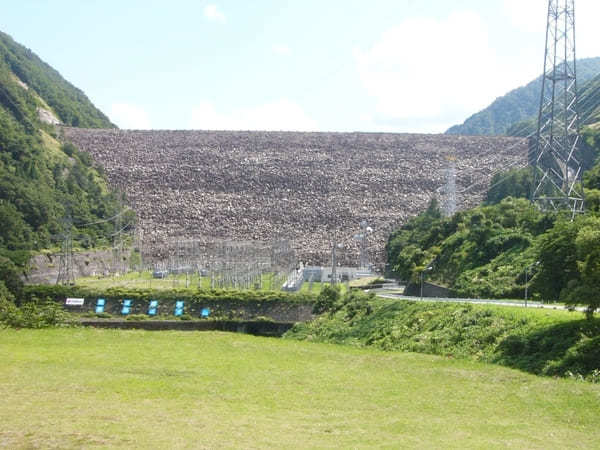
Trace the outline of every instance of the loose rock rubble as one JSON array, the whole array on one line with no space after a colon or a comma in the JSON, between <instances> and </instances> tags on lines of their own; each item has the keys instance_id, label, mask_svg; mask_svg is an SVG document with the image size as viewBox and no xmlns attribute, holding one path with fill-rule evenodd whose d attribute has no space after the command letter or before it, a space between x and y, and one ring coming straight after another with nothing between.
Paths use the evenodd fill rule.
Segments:
<instances>
[{"instance_id":1,"label":"loose rock rubble","mask_svg":"<svg viewBox=\"0 0 600 450\"><path fill-rule=\"evenodd\" d=\"M111 184L125 191L131 207L137 212L146 245L158 254L165 243L180 239L291 240L301 261L309 265L328 264L332 237L345 248L338 260L341 265L358 265L358 244L354 238L362 220L367 220L373 231L369 239L370 260L380 266L385 263L385 241L393 229L425 208L432 195L444 184L448 158L455 157L459 209L479 202L492 174L507 167L526 163L527 141L520 138L373 133L330 133L211 131L136 131L63 128L64 137L92 156L105 170ZM478 184L463 195L459 192L474 183Z\"/></svg>"}]
</instances>

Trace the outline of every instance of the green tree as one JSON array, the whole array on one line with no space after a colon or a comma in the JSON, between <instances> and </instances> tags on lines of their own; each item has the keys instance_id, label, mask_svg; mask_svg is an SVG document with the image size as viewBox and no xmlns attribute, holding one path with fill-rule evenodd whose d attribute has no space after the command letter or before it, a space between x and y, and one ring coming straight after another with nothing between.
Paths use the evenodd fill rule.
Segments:
<instances>
[{"instance_id":1,"label":"green tree","mask_svg":"<svg viewBox=\"0 0 600 450\"><path fill-rule=\"evenodd\" d=\"M337 305L340 299L341 295L340 291L339 286L327 284L322 287L322 288L314 304L313 309L313 313L318 314L322 314L323 312L330 311Z\"/></svg>"},{"instance_id":2,"label":"green tree","mask_svg":"<svg viewBox=\"0 0 600 450\"><path fill-rule=\"evenodd\" d=\"M538 249L539 269L533 283L533 289L538 292L544 300L553 301L560 299L562 290L568 285L579 280L579 274L577 263L575 240L577 235L577 229L576 224L567 220L559 220L553 227L541 236L538 242Z\"/></svg>"},{"instance_id":3,"label":"green tree","mask_svg":"<svg viewBox=\"0 0 600 450\"><path fill-rule=\"evenodd\" d=\"M524 168L520 169L513 169L506 172L502 172L495 175L490 182L490 187L486 195L485 204L495 204L508 197L519 198L529 198L531 194L533 185L533 175L530 168Z\"/></svg>"},{"instance_id":4,"label":"green tree","mask_svg":"<svg viewBox=\"0 0 600 450\"><path fill-rule=\"evenodd\" d=\"M16 265L9 259L5 257L0 256L0 281L2 284L13 296L18 297L22 292L23 287L23 283L20 276L20 272Z\"/></svg>"},{"instance_id":5,"label":"green tree","mask_svg":"<svg viewBox=\"0 0 600 450\"><path fill-rule=\"evenodd\" d=\"M582 304L588 307L586 311L589 318L593 315L594 311L600 308L600 217L586 218L578 229L575 239L576 262L579 275L578 280L571 280L568 286L563 292L562 299L571 304Z\"/></svg>"}]
</instances>

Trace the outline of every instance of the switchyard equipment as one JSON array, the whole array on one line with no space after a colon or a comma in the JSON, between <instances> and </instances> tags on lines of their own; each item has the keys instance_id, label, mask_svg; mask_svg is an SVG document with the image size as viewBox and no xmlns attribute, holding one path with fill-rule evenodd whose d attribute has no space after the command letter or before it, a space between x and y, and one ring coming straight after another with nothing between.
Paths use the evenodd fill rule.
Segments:
<instances>
[{"instance_id":1,"label":"switchyard equipment","mask_svg":"<svg viewBox=\"0 0 600 450\"><path fill-rule=\"evenodd\" d=\"M371 228L366 220L360 221L360 232L353 237L360 242L360 255L359 268L363 269L367 269L369 267L368 254L368 235L373 232L373 229Z\"/></svg>"},{"instance_id":2,"label":"switchyard equipment","mask_svg":"<svg viewBox=\"0 0 600 450\"><path fill-rule=\"evenodd\" d=\"M168 258L168 267L163 273L172 274L196 272L202 277L210 277L210 288L223 288L258 289L263 287L263 278L271 278L271 289L282 287L296 269L297 263L295 252L288 240L280 240L268 243L260 241L244 241L209 239L201 240L181 240L174 242L167 248L163 248L163 256Z\"/></svg>"},{"instance_id":3,"label":"switchyard equipment","mask_svg":"<svg viewBox=\"0 0 600 450\"><path fill-rule=\"evenodd\" d=\"M549 0L548 10L544 67L537 132L534 146L530 154L530 162L534 170L534 181L532 201L545 211L560 210L569 210L573 216L584 211L584 198L581 180L582 168L579 152L580 138L577 89L575 35L575 15L574 0Z\"/></svg>"}]
</instances>

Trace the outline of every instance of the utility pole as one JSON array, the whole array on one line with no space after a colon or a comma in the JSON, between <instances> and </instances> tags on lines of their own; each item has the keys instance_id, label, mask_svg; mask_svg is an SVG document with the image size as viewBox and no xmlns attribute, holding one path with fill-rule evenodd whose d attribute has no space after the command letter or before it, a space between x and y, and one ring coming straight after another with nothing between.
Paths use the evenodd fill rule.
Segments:
<instances>
[{"instance_id":1,"label":"utility pole","mask_svg":"<svg viewBox=\"0 0 600 450\"><path fill-rule=\"evenodd\" d=\"M579 150L580 141L576 67L575 36L575 15L574 0L549 0L543 77L536 139L529 158L534 172L534 183L531 201L544 211L569 210L572 218L584 210L584 198L581 180L582 172Z\"/></svg>"}]
</instances>

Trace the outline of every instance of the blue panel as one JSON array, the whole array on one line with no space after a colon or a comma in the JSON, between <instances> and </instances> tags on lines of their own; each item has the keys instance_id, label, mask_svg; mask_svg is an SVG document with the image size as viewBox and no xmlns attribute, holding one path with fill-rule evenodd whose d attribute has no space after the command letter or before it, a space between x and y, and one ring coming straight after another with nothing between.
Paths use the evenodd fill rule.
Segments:
<instances>
[{"instance_id":1,"label":"blue panel","mask_svg":"<svg viewBox=\"0 0 600 450\"><path fill-rule=\"evenodd\" d=\"M104 306L105 304L105 299L101 298L98 298L97 300L97 304L95 305L100 306Z\"/></svg>"},{"instance_id":2,"label":"blue panel","mask_svg":"<svg viewBox=\"0 0 600 450\"><path fill-rule=\"evenodd\" d=\"M126 307L131 307L132 305L132 300L128 299L124 299L123 302L123 306Z\"/></svg>"},{"instance_id":3,"label":"blue panel","mask_svg":"<svg viewBox=\"0 0 600 450\"><path fill-rule=\"evenodd\" d=\"M183 313L183 308L176 308L174 314L176 316L181 316Z\"/></svg>"},{"instance_id":4,"label":"blue panel","mask_svg":"<svg viewBox=\"0 0 600 450\"><path fill-rule=\"evenodd\" d=\"M156 300L151 300L149 306L151 308L156 308L158 305L158 301Z\"/></svg>"},{"instance_id":5,"label":"blue panel","mask_svg":"<svg viewBox=\"0 0 600 450\"><path fill-rule=\"evenodd\" d=\"M148 315L154 316L155 314L156 316L157 309L155 308L150 308L148 311Z\"/></svg>"},{"instance_id":6,"label":"blue panel","mask_svg":"<svg viewBox=\"0 0 600 450\"><path fill-rule=\"evenodd\" d=\"M97 307L96 305L95 312L97 314L99 314L104 312L104 306L102 305L98 305Z\"/></svg>"},{"instance_id":7,"label":"blue panel","mask_svg":"<svg viewBox=\"0 0 600 450\"><path fill-rule=\"evenodd\" d=\"M128 315L130 312L130 307L128 306L123 306L121 313L124 315Z\"/></svg>"},{"instance_id":8,"label":"blue panel","mask_svg":"<svg viewBox=\"0 0 600 450\"><path fill-rule=\"evenodd\" d=\"M184 306L184 301L176 301L175 309L176 308L183 308Z\"/></svg>"},{"instance_id":9,"label":"blue panel","mask_svg":"<svg viewBox=\"0 0 600 450\"><path fill-rule=\"evenodd\" d=\"M208 308L202 308L201 313L201 317L209 317L210 313L210 309Z\"/></svg>"}]
</instances>

